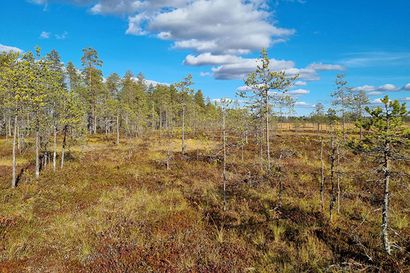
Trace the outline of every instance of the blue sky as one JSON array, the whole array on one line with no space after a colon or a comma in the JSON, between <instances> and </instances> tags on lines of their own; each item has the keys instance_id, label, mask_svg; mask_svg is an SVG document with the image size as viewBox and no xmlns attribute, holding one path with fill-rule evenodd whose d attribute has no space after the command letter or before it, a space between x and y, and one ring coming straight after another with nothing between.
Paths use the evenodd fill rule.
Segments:
<instances>
[{"instance_id":1,"label":"blue sky","mask_svg":"<svg viewBox=\"0 0 410 273\"><path fill-rule=\"evenodd\" d=\"M311 112L314 104L320 102L329 107L336 74L344 72L350 84L356 90L365 90L374 102L385 94L403 101L410 101L410 0L373 1L283 0L266 1L262 0L104 0L31 0L6 0L1 2L0 31L0 50L20 49L26 52L38 45L45 51L58 50L64 62L72 61L79 67L83 47L94 47L104 62L103 70L105 77L114 71L122 75L130 69L136 74L141 71L147 79L167 83L179 82L188 72L194 76L195 88L200 89L211 98L232 97L243 84L244 75L253 70L258 51L267 46L273 69L284 69L290 73L299 73L302 77L292 93L298 100L297 112L302 115Z\"/></svg>"}]
</instances>

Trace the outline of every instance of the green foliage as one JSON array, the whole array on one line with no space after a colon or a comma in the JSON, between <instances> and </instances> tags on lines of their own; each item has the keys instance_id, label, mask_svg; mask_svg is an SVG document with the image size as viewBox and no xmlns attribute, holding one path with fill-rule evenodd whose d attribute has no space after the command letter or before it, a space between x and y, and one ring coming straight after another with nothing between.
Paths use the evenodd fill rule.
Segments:
<instances>
[{"instance_id":1,"label":"green foliage","mask_svg":"<svg viewBox=\"0 0 410 273\"><path fill-rule=\"evenodd\" d=\"M351 142L351 146L355 149L377 155L384 152L384 148L386 144L390 144L391 146L389 157L400 153L400 149L404 146L409 147L410 142L409 133L409 129L405 128L403 120L408 116L409 112L407 111L406 104L401 104L396 100L390 101L387 95L381 101L384 107L377 107L373 109L366 107L365 109L369 116L361 119L356 125L366 130L365 138L361 141L355 140Z\"/></svg>"}]
</instances>

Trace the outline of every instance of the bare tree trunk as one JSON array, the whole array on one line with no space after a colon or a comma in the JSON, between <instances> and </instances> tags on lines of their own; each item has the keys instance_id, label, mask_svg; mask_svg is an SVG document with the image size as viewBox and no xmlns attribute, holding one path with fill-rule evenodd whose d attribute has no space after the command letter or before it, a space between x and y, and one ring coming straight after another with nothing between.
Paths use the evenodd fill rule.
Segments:
<instances>
[{"instance_id":1,"label":"bare tree trunk","mask_svg":"<svg viewBox=\"0 0 410 273\"><path fill-rule=\"evenodd\" d=\"M226 208L226 180L227 182L226 166L227 155L226 152L226 130L225 115L225 111L223 114L223 189L224 207L223 206L225 212Z\"/></svg>"},{"instance_id":2,"label":"bare tree trunk","mask_svg":"<svg viewBox=\"0 0 410 273\"><path fill-rule=\"evenodd\" d=\"M37 127L35 137L35 152L36 154L35 177L38 178L40 174L40 165L39 150L40 146L39 135L39 131Z\"/></svg>"},{"instance_id":3,"label":"bare tree trunk","mask_svg":"<svg viewBox=\"0 0 410 273\"><path fill-rule=\"evenodd\" d=\"M13 160L12 165L13 163L12 170L12 188L15 188L17 185L16 168L16 136L17 132L18 120L17 115L15 115L14 124L14 128L13 145L13 153L12 151Z\"/></svg>"},{"instance_id":4,"label":"bare tree trunk","mask_svg":"<svg viewBox=\"0 0 410 273\"><path fill-rule=\"evenodd\" d=\"M186 150L185 141L185 106L183 106L182 119L182 148L181 146L182 155L184 155Z\"/></svg>"},{"instance_id":5,"label":"bare tree trunk","mask_svg":"<svg viewBox=\"0 0 410 273\"><path fill-rule=\"evenodd\" d=\"M344 143L346 143L346 118L345 113L343 110L342 117L342 127L343 135Z\"/></svg>"},{"instance_id":6,"label":"bare tree trunk","mask_svg":"<svg viewBox=\"0 0 410 273\"><path fill-rule=\"evenodd\" d=\"M330 215L329 218L330 222L332 222L333 218L333 210L336 199L335 190L335 182L334 184L335 176L335 166L336 154L335 141L333 136L332 135L331 143L331 147L330 166L330 174L331 190L331 194L329 210Z\"/></svg>"},{"instance_id":7,"label":"bare tree trunk","mask_svg":"<svg viewBox=\"0 0 410 273\"><path fill-rule=\"evenodd\" d=\"M4 130L5 128L4 134L5 132L6 142L8 139L8 125L6 116L4 114L4 123L5 127Z\"/></svg>"},{"instance_id":8,"label":"bare tree trunk","mask_svg":"<svg viewBox=\"0 0 410 273\"><path fill-rule=\"evenodd\" d=\"M338 214L340 214L341 198L341 187L340 182L341 178L340 167L340 155L339 144L337 144L336 149L336 154L337 158L336 162L336 166L337 184L337 210Z\"/></svg>"},{"instance_id":9,"label":"bare tree trunk","mask_svg":"<svg viewBox=\"0 0 410 273\"><path fill-rule=\"evenodd\" d=\"M324 210L324 191L325 173L325 169L323 157L323 153L324 147L323 143L323 139L321 136L321 146L320 153L321 167L321 171L320 188L320 196L321 208L321 212L325 211Z\"/></svg>"},{"instance_id":10,"label":"bare tree trunk","mask_svg":"<svg viewBox=\"0 0 410 273\"><path fill-rule=\"evenodd\" d=\"M55 125L54 127L54 134L53 145L54 143L53 148L53 171L55 172L56 170L56 166L57 162L56 164L57 150L57 129Z\"/></svg>"},{"instance_id":11,"label":"bare tree trunk","mask_svg":"<svg viewBox=\"0 0 410 273\"><path fill-rule=\"evenodd\" d=\"M95 105L94 107L94 111L93 116L94 114L94 120L93 124L94 128L93 129L95 135L97 132L97 117L95 109Z\"/></svg>"},{"instance_id":12,"label":"bare tree trunk","mask_svg":"<svg viewBox=\"0 0 410 273\"><path fill-rule=\"evenodd\" d=\"M159 135L161 139L162 136L162 125L163 127L162 120L162 109L160 106L159 111Z\"/></svg>"},{"instance_id":13,"label":"bare tree trunk","mask_svg":"<svg viewBox=\"0 0 410 273\"><path fill-rule=\"evenodd\" d=\"M169 119L169 113L167 109L166 114L166 126L168 138L167 153L167 157L166 164L167 170L170 170L170 163L172 155L171 154L171 150L172 134L172 130L171 125Z\"/></svg>"},{"instance_id":14,"label":"bare tree trunk","mask_svg":"<svg viewBox=\"0 0 410 273\"><path fill-rule=\"evenodd\" d=\"M120 130L119 119L119 115L117 112L116 123L116 145L119 145L120 143Z\"/></svg>"},{"instance_id":15,"label":"bare tree trunk","mask_svg":"<svg viewBox=\"0 0 410 273\"><path fill-rule=\"evenodd\" d=\"M269 124L269 108L268 95L268 91L266 91L265 112L266 110L266 130L265 135L266 133L266 151L267 157L268 171L272 170L271 169L270 150L270 143Z\"/></svg>"},{"instance_id":16,"label":"bare tree trunk","mask_svg":"<svg viewBox=\"0 0 410 273\"><path fill-rule=\"evenodd\" d=\"M67 129L68 129L67 126L65 126L63 132L63 140L62 145L61 158L61 162L60 167L62 170L64 166L65 154L66 141Z\"/></svg>"},{"instance_id":17,"label":"bare tree trunk","mask_svg":"<svg viewBox=\"0 0 410 273\"><path fill-rule=\"evenodd\" d=\"M264 166L263 161L263 139L262 132L260 132L258 136L259 144L259 149L260 165L262 171Z\"/></svg>"},{"instance_id":18,"label":"bare tree trunk","mask_svg":"<svg viewBox=\"0 0 410 273\"><path fill-rule=\"evenodd\" d=\"M11 119L12 118L8 117L8 136L11 137L12 136L12 132L11 129L12 131L11 126Z\"/></svg>"},{"instance_id":19,"label":"bare tree trunk","mask_svg":"<svg viewBox=\"0 0 410 273\"><path fill-rule=\"evenodd\" d=\"M384 194L382 212L382 233L383 245L386 252L390 255L391 253L391 244L390 244L388 231L389 225L389 198L390 194L389 190L390 176L390 145L387 141L385 144L383 163L384 188Z\"/></svg>"}]
</instances>

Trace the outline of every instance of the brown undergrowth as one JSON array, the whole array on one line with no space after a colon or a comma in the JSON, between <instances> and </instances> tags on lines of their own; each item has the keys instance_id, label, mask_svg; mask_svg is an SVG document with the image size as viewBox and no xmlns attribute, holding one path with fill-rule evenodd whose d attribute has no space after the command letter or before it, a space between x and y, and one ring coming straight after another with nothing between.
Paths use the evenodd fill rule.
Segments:
<instances>
[{"instance_id":1,"label":"brown undergrowth","mask_svg":"<svg viewBox=\"0 0 410 273\"><path fill-rule=\"evenodd\" d=\"M0 272L349 272L363 270L369 272L408 272L410 244L409 206L410 194L405 179L397 179L392 191L397 193L392 196L392 236L397 247L391 257L384 255L379 238L379 210L381 187L371 170L372 163L347 151L342 159L342 194L340 213L336 214L333 223L329 222L328 208L330 185L326 185L325 213L320 213L319 186L320 164L318 150L320 145L314 136L274 136L272 154L274 166L280 164L281 168L268 173L260 167L257 147L251 142L245 148L243 161L239 146L232 146L228 151L227 209L223 210L223 196L220 147L216 141L188 140L188 153L182 156L178 151L178 140L158 139L158 136L125 140L117 147L112 139L102 136L94 137L84 146L73 147L65 168L54 173L49 166L44 169L39 179L34 179L30 159L33 152L29 149L22 157L29 161L20 161L19 168L24 170L17 189L10 189L10 165L0 165ZM0 147L0 153L4 159L10 156L10 143L3 140ZM164 163L167 156L167 148L172 150L171 170L167 170ZM278 202L279 178L283 183L282 203ZM409 173L408 166L399 165L396 169Z\"/></svg>"}]
</instances>

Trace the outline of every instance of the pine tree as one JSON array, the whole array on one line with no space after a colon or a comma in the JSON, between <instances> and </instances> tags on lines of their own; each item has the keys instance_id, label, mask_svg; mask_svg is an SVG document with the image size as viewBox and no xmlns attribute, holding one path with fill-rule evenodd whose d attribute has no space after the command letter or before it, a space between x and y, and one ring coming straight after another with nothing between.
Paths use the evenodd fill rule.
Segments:
<instances>
[{"instance_id":1,"label":"pine tree","mask_svg":"<svg viewBox=\"0 0 410 273\"><path fill-rule=\"evenodd\" d=\"M271 71L270 64L270 60L268 56L267 51L263 49L255 72L250 73L246 78L245 83L249 88L249 90L239 92L239 96L243 98L247 98L251 109L261 122L264 120L264 130L266 150L266 157L268 169L269 171L271 169L270 150L270 118L272 111L272 105L279 104L283 96L278 95L278 93L285 93L292 86L294 81L299 77L297 76L288 76L285 71Z\"/></svg>"},{"instance_id":2,"label":"pine tree","mask_svg":"<svg viewBox=\"0 0 410 273\"><path fill-rule=\"evenodd\" d=\"M391 255L391 244L389 236L389 217L390 195L390 188L392 168L393 161L404 159L403 154L410 146L410 131L404 127L403 121L409 114L404 103L400 104L397 100L393 101L389 100L387 95L381 100L382 106L374 109L367 107L365 109L369 116L364 118L357 125L362 127L366 134L362 140L354 140L349 145L357 152L363 152L369 155L378 163L384 186L382 213L382 239L385 252Z\"/></svg>"}]
</instances>

